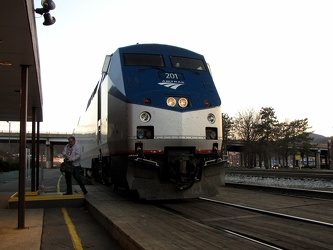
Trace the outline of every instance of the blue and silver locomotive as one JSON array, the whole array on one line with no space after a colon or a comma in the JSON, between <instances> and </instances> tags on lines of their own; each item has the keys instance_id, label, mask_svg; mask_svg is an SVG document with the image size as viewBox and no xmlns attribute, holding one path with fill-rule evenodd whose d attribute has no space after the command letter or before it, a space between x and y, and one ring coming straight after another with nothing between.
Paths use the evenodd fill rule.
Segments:
<instances>
[{"instance_id":1,"label":"blue and silver locomotive","mask_svg":"<svg viewBox=\"0 0 333 250\"><path fill-rule=\"evenodd\" d=\"M173 46L154 44L138 44L117 49L112 55L106 57L102 71L102 75L91 95L86 110L79 120L75 133L77 138L82 146L81 164L92 177L105 183L137 191L140 197L146 199L175 199L217 195L219 186L224 182L223 163L221 159L222 125L221 101L213 81L209 68L203 56L188 50Z\"/></svg>"}]
</instances>

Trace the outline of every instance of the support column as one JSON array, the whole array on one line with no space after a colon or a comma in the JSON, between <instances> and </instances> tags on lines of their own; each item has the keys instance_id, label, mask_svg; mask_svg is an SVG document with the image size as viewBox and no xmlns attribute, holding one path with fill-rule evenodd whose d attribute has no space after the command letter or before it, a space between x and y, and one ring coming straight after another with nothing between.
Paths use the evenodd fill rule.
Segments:
<instances>
[{"instance_id":1,"label":"support column","mask_svg":"<svg viewBox=\"0 0 333 250\"><path fill-rule=\"evenodd\" d=\"M316 152L315 161L316 159L316 168L319 169L320 169L321 163L320 165L321 161L320 156L321 151L319 148Z\"/></svg>"},{"instance_id":2,"label":"support column","mask_svg":"<svg viewBox=\"0 0 333 250\"><path fill-rule=\"evenodd\" d=\"M54 160L53 162L54 156L54 146L52 143L50 146L50 165L52 169L54 165Z\"/></svg>"},{"instance_id":3,"label":"support column","mask_svg":"<svg viewBox=\"0 0 333 250\"><path fill-rule=\"evenodd\" d=\"M242 152L240 152L240 165L238 166L242 167L245 167L244 153Z\"/></svg>"},{"instance_id":4,"label":"support column","mask_svg":"<svg viewBox=\"0 0 333 250\"><path fill-rule=\"evenodd\" d=\"M37 143L36 160L36 190L39 190L39 185L40 175L39 171L40 167L40 123L41 122L37 121Z\"/></svg>"},{"instance_id":5,"label":"support column","mask_svg":"<svg viewBox=\"0 0 333 250\"><path fill-rule=\"evenodd\" d=\"M47 169L52 168L51 153L51 147L49 139L46 139L46 167Z\"/></svg>"},{"instance_id":6,"label":"support column","mask_svg":"<svg viewBox=\"0 0 333 250\"><path fill-rule=\"evenodd\" d=\"M36 144L35 138L36 124L36 109L34 106L32 109L32 122L31 147L31 156L32 154L31 163L31 190L32 192L36 191L35 186L36 188L36 175L35 171L36 163L36 154L35 149L36 147L35 142Z\"/></svg>"},{"instance_id":7,"label":"support column","mask_svg":"<svg viewBox=\"0 0 333 250\"><path fill-rule=\"evenodd\" d=\"M19 158L19 184L18 207L18 229L25 229L25 186L26 164L26 132L27 110L28 88L28 67L30 66L25 65L21 65L21 78L20 101L20 135Z\"/></svg>"},{"instance_id":8,"label":"support column","mask_svg":"<svg viewBox=\"0 0 333 250\"><path fill-rule=\"evenodd\" d=\"M328 168L329 170L333 170L333 166L332 162L333 158L333 154L332 141L332 137L330 137L328 141L328 154L327 159L328 157Z\"/></svg>"}]
</instances>

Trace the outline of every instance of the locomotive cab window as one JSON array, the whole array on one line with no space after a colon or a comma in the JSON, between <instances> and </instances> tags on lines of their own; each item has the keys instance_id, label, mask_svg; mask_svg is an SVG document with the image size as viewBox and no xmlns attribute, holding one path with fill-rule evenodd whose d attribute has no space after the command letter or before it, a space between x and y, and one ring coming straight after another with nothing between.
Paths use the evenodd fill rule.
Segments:
<instances>
[{"instance_id":1,"label":"locomotive cab window","mask_svg":"<svg viewBox=\"0 0 333 250\"><path fill-rule=\"evenodd\" d=\"M192 58L178 57L174 56L170 56L170 60L172 65L172 67L176 68L187 69L195 70L206 71L206 68L204 64L203 60Z\"/></svg>"},{"instance_id":2,"label":"locomotive cab window","mask_svg":"<svg viewBox=\"0 0 333 250\"><path fill-rule=\"evenodd\" d=\"M129 53L125 53L123 54L124 62L125 66L144 66L159 67L163 67L165 66L164 62L163 57L162 55L148 54L137 54Z\"/></svg>"}]
</instances>

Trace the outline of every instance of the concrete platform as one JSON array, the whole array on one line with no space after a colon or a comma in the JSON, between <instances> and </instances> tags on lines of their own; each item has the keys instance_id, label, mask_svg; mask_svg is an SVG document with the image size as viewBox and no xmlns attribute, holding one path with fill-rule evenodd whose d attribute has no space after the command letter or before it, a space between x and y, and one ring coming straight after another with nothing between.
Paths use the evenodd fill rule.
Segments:
<instances>
[{"instance_id":1,"label":"concrete platform","mask_svg":"<svg viewBox=\"0 0 333 250\"><path fill-rule=\"evenodd\" d=\"M86 201L86 206L88 210L112 236L125 249L218 249L222 249L226 244L226 238L221 236L219 232L211 228L207 228L202 232L202 226L195 222L154 206L148 202L131 199L122 198L114 193L109 188L102 186L89 186L88 193L85 197Z\"/></svg>"},{"instance_id":2,"label":"concrete platform","mask_svg":"<svg viewBox=\"0 0 333 250\"><path fill-rule=\"evenodd\" d=\"M44 219L44 208L55 207L69 207L84 206L84 194L77 194L66 196L62 195L66 186L64 179L58 169L44 169L44 180L45 187L43 192L29 192L31 186L29 177L26 180L26 186L25 209L24 214L25 220L25 229L18 229L18 211L17 207L18 203L18 196L16 191L18 190L18 180L17 176L12 177L13 173L8 173L0 178L0 233L1 237L0 250L5 249L18 250L23 249L40 250ZM74 191L79 190L79 186L73 186Z\"/></svg>"},{"instance_id":3,"label":"concrete platform","mask_svg":"<svg viewBox=\"0 0 333 250\"><path fill-rule=\"evenodd\" d=\"M24 249L39 250L41 245L41 238L43 227L43 223L44 209L30 209L26 210L25 215L26 222L25 225L26 228L22 229L17 229L17 221L18 211L15 209L0 209L0 230L1 240L0 249L6 249L17 250Z\"/></svg>"}]
</instances>

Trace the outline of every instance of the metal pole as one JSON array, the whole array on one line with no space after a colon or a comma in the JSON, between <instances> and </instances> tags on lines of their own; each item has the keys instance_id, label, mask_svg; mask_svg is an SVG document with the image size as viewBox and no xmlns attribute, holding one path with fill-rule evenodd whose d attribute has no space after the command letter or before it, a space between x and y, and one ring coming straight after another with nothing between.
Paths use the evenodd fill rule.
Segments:
<instances>
[{"instance_id":1,"label":"metal pole","mask_svg":"<svg viewBox=\"0 0 333 250\"><path fill-rule=\"evenodd\" d=\"M39 172L40 162L39 158L40 150L39 152L40 148L40 123L41 122L37 121L37 147L36 158L37 156L36 161L36 190L39 190Z\"/></svg>"},{"instance_id":2,"label":"metal pole","mask_svg":"<svg viewBox=\"0 0 333 250\"><path fill-rule=\"evenodd\" d=\"M11 131L11 124L8 120L7 122L9 125L9 138L8 142L9 146L9 152L8 150L9 154L10 157L11 154L11 146L10 142L11 140L11 136L10 138L11 134L10 135Z\"/></svg>"},{"instance_id":3,"label":"metal pole","mask_svg":"<svg viewBox=\"0 0 333 250\"><path fill-rule=\"evenodd\" d=\"M330 149L331 151L330 146L331 148L330 144L331 142L329 138L328 137L327 147L328 151L327 149L327 159L328 163L327 161L328 167L329 171L331 168L331 154Z\"/></svg>"},{"instance_id":4,"label":"metal pole","mask_svg":"<svg viewBox=\"0 0 333 250\"><path fill-rule=\"evenodd\" d=\"M35 163L36 156L35 149L35 134L36 128L35 124L36 118L35 112L36 114L36 109L34 106L32 109L32 132L31 137L32 135L31 142L31 156L32 154L31 163L31 190L32 192L36 191L35 186L36 188L36 182Z\"/></svg>"},{"instance_id":5,"label":"metal pole","mask_svg":"<svg viewBox=\"0 0 333 250\"><path fill-rule=\"evenodd\" d=\"M25 229L25 182L26 160L26 132L27 110L28 88L28 67L30 66L25 65L21 65L21 80L20 103L20 135L19 158L19 185L18 208L18 229Z\"/></svg>"}]
</instances>

